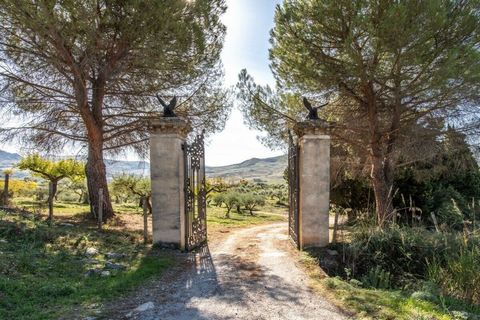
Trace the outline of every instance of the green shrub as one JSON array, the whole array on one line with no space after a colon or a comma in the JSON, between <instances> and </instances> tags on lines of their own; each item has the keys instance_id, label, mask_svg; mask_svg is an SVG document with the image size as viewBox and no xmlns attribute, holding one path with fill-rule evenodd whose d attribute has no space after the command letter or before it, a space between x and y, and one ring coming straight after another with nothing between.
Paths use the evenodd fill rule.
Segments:
<instances>
[{"instance_id":1,"label":"green shrub","mask_svg":"<svg viewBox=\"0 0 480 320\"><path fill-rule=\"evenodd\" d=\"M362 281L363 285L367 287L371 287L379 289L389 289L391 286L391 276L390 272L384 270L379 266L378 265L373 268L369 270L367 274L362 277Z\"/></svg>"},{"instance_id":2,"label":"green shrub","mask_svg":"<svg viewBox=\"0 0 480 320\"><path fill-rule=\"evenodd\" d=\"M352 276L358 278L368 274L371 269L378 267L390 273L392 277L392 284L397 286L401 284L402 280L416 278L425 279L428 271L428 262L436 261L442 265L448 261L456 258L464 247L473 247L478 240L471 240L465 244L462 234L444 233L436 233L423 228L414 228L393 226L382 230L369 228L361 228L352 234L352 242L346 246L346 263L348 268L352 270Z\"/></svg>"},{"instance_id":3,"label":"green shrub","mask_svg":"<svg viewBox=\"0 0 480 320\"><path fill-rule=\"evenodd\" d=\"M465 250L461 252L459 256L448 260L444 265L436 261L430 264L428 270L430 280L438 284L446 295L458 298L472 304L476 304L480 305L480 251L479 246L470 250Z\"/></svg>"}]
</instances>

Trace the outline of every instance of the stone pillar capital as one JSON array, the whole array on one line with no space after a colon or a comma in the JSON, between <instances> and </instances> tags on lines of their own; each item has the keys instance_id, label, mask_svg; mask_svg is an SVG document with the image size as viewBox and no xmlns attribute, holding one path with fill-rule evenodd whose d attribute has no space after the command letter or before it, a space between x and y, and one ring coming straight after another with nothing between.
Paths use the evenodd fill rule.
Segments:
<instances>
[{"instance_id":1,"label":"stone pillar capital","mask_svg":"<svg viewBox=\"0 0 480 320\"><path fill-rule=\"evenodd\" d=\"M152 134L177 134L183 138L185 138L191 130L191 126L189 121L184 118L178 117L163 117L159 118L149 121L149 128Z\"/></svg>"},{"instance_id":2,"label":"stone pillar capital","mask_svg":"<svg viewBox=\"0 0 480 320\"><path fill-rule=\"evenodd\" d=\"M307 135L327 135L328 128L328 124L325 120L319 119L317 120L307 120L300 122L299 122L294 126L294 130L296 134L299 138L304 136Z\"/></svg>"}]
</instances>

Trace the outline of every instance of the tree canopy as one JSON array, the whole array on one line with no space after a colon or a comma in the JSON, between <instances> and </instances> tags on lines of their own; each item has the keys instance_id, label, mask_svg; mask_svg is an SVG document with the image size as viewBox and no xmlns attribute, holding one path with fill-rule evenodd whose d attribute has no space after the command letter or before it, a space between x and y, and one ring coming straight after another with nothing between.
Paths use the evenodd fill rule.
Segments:
<instances>
[{"instance_id":1,"label":"tree canopy","mask_svg":"<svg viewBox=\"0 0 480 320\"><path fill-rule=\"evenodd\" d=\"M392 217L393 178L396 165L401 157L410 156L411 162L425 155L421 150L428 147L421 137L441 135L449 122L457 121L463 109L474 106L479 100L480 69L478 1L378 1L316 0L294 1L286 0L276 8L274 29L271 34L272 48L270 52L271 66L277 81L277 91L257 85L245 71L240 75L239 94L244 103L244 110L254 127L268 129L274 139L286 138L285 131L279 130L278 120L291 126L302 117L301 96L306 96L317 104L328 103L322 115L330 124L330 133L335 140L333 144L341 144L344 150L370 166L370 176L375 192L377 220L380 225Z\"/></svg>"},{"instance_id":2,"label":"tree canopy","mask_svg":"<svg viewBox=\"0 0 480 320\"><path fill-rule=\"evenodd\" d=\"M73 159L64 159L56 161L43 158L38 154L32 154L23 158L16 166L21 170L27 170L33 173L34 176L37 176L52 182L57 182L62 179L67 178L74 180L85 176L85 164Z\"/></svg>"},{"instance_id":3,"label":"tree canopy","mask_svg":"<svg viewBox=\"0 0 480 320\"><path fill-rule=\"evenodd\" d=\"M154 97L157 92L163 96L177 95L181 102L177 113L190 119L194 127L211 132L223 127L229 104L227 93L222 87L223 72L219 60L226 29L219 19L226 8L223 0L199 0L193 1L177 0L159 1L139 0L115 1L93 0L82 1L68 0L6 0L0 2L0 72L3 110L20 125L0 130L6 140L16 139L42 150L55 151L69 143L81 148L87 155L87 177L92 212L97 211L100 201L96 196L100 187L105 190L104 213L105 219L113 216L107 185L103 152L120 152L129 147L145 156L148 144L148 120L159 115L159 107Z\"/></svg>"}]
</instances>

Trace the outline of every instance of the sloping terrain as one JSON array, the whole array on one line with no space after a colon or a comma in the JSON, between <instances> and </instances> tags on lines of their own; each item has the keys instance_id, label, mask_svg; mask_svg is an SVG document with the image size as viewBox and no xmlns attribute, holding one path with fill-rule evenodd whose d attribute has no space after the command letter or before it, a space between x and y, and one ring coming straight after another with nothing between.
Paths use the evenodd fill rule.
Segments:
<instances>
[{"instance_id":1,"label":"sloping terrain","mask_svg":"<svg viewBox=\"0 0 480 320\"><path fill-rule=\"evenodd\" d=\"M255 158L250 159L237 164L215 167L206 167L206 175L209 177L216 177L223 178L227 180L238 180L242 179L253 180L261 180L267 182L279 182L283 181L284 172L287 166L287 156L283 155L283 156L272 157L263 159Z\"/></svg>"},{"instance_id":2,"label":"sloping terrain","mask_svg":"<svg viewBox=\"0 0 480 320\"><path fill-rule=\"evenodd\" d=\"M215 178L217 177L235 181L242 179L276 183L277 182L282 182L285 169L287 166L287 156L280 156L262 159L254 158L235 164L225 166L213 167L206 167L206 173L208 178ZM143 161L106 160L107 173L110 180L116 174L126 173L147 176L150 174L150 166L148 161ZM4 169L13 167L21 158L19 154L7 152L0 150L0 172ZM15 171L15 178L20 179L28 176L28 172Z\"/></svg>"}]
</instances>

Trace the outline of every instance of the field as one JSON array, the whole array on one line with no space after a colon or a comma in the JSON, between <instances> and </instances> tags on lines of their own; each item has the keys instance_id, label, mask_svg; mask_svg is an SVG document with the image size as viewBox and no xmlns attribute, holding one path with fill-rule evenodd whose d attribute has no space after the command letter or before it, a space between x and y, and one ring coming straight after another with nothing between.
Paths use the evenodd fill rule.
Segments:
<instances>
[{"instance_id":1,"label":"field","mask_svg":"<svg viewBox=\"0 0 480 320\"><path fill-rule=\"evenodd\" d=\"M23 213L0 211L0 319L37 319L70 318L80 315L95 315L101 308L103 303L133 290L150 278L161 276L164 270L174 265L176 261L173 252L153 249L151 245L143 245L141 209L133 204L115 206L117 217L100 232L93 221L87 219L88 206L58 201L55 206L55 223L50 228L45 221L46 216L45 205L41 202L24 198L15 200L15 206L24 209ZM267 207L253 215L233 213L230 219L224 218L224 208L208 208L209 237L214 238L220 236L232 228L245 227L249 225L285 220L284 208Z\"/></svg>"}]
</instances>

